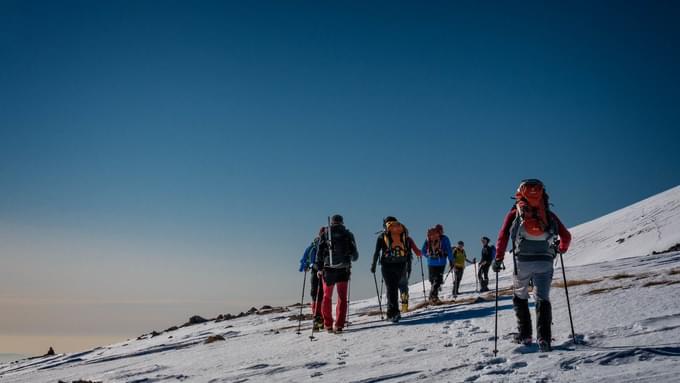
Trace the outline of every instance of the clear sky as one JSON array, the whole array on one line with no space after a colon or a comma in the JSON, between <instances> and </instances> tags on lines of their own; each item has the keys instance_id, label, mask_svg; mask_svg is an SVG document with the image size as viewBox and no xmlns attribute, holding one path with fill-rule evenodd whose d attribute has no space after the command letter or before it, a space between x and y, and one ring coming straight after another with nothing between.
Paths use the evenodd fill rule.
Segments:
<instances>
[{"instance_id":1,"label":"clear sky","mask_svg":"<svg viewBox=\"0 0 680 383\"><path fill-rule=\"evenodd\" d=\"M371 295L369 262L382 216L397 215L420 243L427 227L441 222L453 240L466 240L471 255L477 255L480 235L494 237L520 178L543 178L562 219L571 227L676 185L680 182L680 71L680 4L672 1L553 2L437 1L389 2L243 1L0 1L0 352L39 353L55 342L59 351L171 326L197 313L206 316L267 304L290 304L298 300L302 280L296 265L302 251L329 214L341 213L358 240L361 258L355 268L351 293L355 298Z\"/></svg>"}]
</instances>

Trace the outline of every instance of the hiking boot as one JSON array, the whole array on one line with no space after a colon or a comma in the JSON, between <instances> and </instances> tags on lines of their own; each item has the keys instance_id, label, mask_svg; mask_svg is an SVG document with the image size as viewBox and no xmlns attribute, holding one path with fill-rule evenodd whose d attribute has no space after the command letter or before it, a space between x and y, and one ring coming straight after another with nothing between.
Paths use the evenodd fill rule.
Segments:
<instances>
[{"instance_id":1,"label":"hiking boot","mask_svg":"<svg viewBox=\"0 0 680 383\"><path fill-rule=\"evenodd\" d=\"M552 320L552 316L551 303L548 301L539 299L536 303L537 321L537 335L539 339L545 339L549 343L552 338L551 329Z\"/></svg>"},{"instance_id":2,"label":"hiking boot","mask_svg":"<svg viewBox=\"0 0 680 383\"><path fill-rule=\"evenodd\" d=\"M393 323L398 323L400 321L401 317L401 316L402 315L398 314L396 315L389 320Z\"/></svg>"},{"instance_id":3,"label":"hiking boot","mask_svg":"<svg viewBox=\"0 0 680 383\"><path fill-rule=\"evenodd\" d=\"M322 317L318 317L314 319L313 328L314 326L314 331L321 331L324 327L323 319Z\"/></svg>"},{"instance_id":4,"label":"hiking boot","mask_svg":"<svg viewBox=\"0 0 680 383\"><path fill-rule=\"evenodd\" d=\"M522 339L532 338L532 333L531 318L529 310L528 299L521 299L517 296L513 296L513 307L516 315L518 328L519 338Z\"/></svg>"},{"instance_id":5,"label":"hiking boot","mask_svg":"<svg viewBox=\"0 0 680 383\"><path fill-rule=\"evenodd\" d=\"M552 350L550 342L542 338L541 337L538 341L538 345L541 352L551 352Z\"/></svg>"},{"instance_id":6,"label":"hiking boot","mask_svg":"<svg viewBox=\"0 0 680 383\"><path fill-rule=\"evenodd\" d=\"M334 331L335 334L342 334L343 332L343 328L335 328Z\"/></svg>"},{"instance_id":7,"label":"hiking boot","mask_svg":"<svg viewBox=\"0 0 680 383\"><path fill-rule=\"evenodd\" d=\"M523 338L519 335L521 334L514 334L513 337L513 341L518 344L526 346L528 346L532 344L532 339L531 337L527 338Z\"/></svg>"},{"instance_id":8,"label":"hiking boot","mask_svg":"<svg viewBox=\"0 0 680 383\"><path fill-rule=\"evenodd\" d=\"M406 292L401 294L401 304L402 302L401 308L401 312L405 312L404 313L408 312L409 304L409 294Z\"/></svg>"}]
</instances>

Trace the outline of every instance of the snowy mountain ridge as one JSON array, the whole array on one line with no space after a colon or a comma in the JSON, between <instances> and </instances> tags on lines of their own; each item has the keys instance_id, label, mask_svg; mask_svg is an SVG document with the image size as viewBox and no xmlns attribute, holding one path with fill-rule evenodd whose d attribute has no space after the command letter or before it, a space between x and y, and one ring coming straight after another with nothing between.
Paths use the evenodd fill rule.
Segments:
<instances>
[{"instance_id":1,"label":"snowy mountain ridge","mask_svg":"<svg viewBox=\"0 0 680 383\"><path fill-rule=\"evenodd\" d=\"M302 333L297 335L296 307L269 309L236 318L226 318L174 328L117 344L76 353L31 359L0 365L0 382L73 382L81 379L94 382L157 382L180 381L203 382L317 381L366 383L379 382L548 382L552 381L643 382L675 382L680 371L680 306L676 292L680 282L680 251L662 252L680 243L680 190L680 186L573 228L574 241L565 261L576 332L583 344L575 346L572 342L560 269L556 269L552 293L554 352L542 354L531 348L520 347L509 340L515 324L511 298L511 269L499 274L499 354L493 356L494 294L476 294L473 271L467 269L459 298L440 306L424 306L421 281L411 285L412 310L396 325L380 320L377 297L354 302L350 306L350 325L342 336L318 332L311 341L310 321L303 322ZM444 298L450 299L451 279L444 288Z\"/></svg>"}]
</instances>

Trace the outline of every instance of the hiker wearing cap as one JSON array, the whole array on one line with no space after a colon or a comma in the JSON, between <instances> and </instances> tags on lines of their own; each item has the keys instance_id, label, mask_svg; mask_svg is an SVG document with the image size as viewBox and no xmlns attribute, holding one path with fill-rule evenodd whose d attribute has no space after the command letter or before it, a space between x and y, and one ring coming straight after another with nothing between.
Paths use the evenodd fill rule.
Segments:
<instances>
[{"instance_id":1,"label":"hiker wearing cap","mask_svg":"<svg viewBox=\"0 0 680 383\"><path fill-rule=\"evenodd\" d=\"M323 280L323 298L321 310L325 329L329 332L341 333L344 328L348 306L348 285L351 269L351 263L358 259L358 253L354 236L344 225L342 216L336 214L330 219L330 224L320 241L316 265L318 270L317 275ZM336 305L336 317L334 322L332 311L332 298L335 285L337 288L338 299Z\"/></svg>"},{"instance_id":2,"label":"hiker wearing cap","mask_svg":"<svg viewBox=\"0 0 680 383\"><path fill-rule=\"evenodd\" d=\"M393 217L387 217L384 221L384 231L377 238L376 245L371 268L371 272L375 274L378 261L380 260L381 270L387 292L387 319L395 323L399 321L401 317L399 308L398 295L400 283L407 274L409 264L411 256L412 241L408 235L408 231L405 226Z\"/></svg>"},{"instance_id":3,"label":"hiker wearing cap","mask_svg":"<svg viewBox=\"0 0 680 383\"><path fill-rule=\"evenodd\" d=\"M478 277L481 287L479 292L485 292L489 291L488 285L489 281L488 274L490 267L495 257L496 250L494 245L490 245L490 239L485 236L481 238L482 249L481 250L481 260L479 264Z\"/></svg>"},{"instance_id":4,"label":"hiker wearing cap","mask_svg":"<svg viewBox=\"0 0 680 383\"><path fill-rule=\"evenodd\" d=\"M538 345L542 351L551 351L551 332L552 312L549 294L554 269L553 262L558 252L565 253L568 249L572 236L554 212L550 211L549 198L542 181L535 179L529 179L521 182L515 195L516 203L505 217L498 237L496 258L492 267L494 272L499 273L503 268L503 261L507 245L511 240L513 257L515 265L513 283L513 303L518 325L518 333L515 338L516 343L532 344L532 327L528 301L530 280L534 283L534 293L537 321Z\"/></svg>"},{"instance_id":5,"label":"hiker wearing cap","mask_svg":"<svg viewBox=\"0 0 680 383\"><path fill-rule=\"evenodd\" d=\"M421 250L423 255L428 261L428 267L429 281L431 285L429 300L431 304L439 304L440 300L438 295L442 285L444 277L444 273L447 263L453 263L453 255L451 249L450 239L444 234L444 230L442 225L439 224L427 230L427 236Z\"/></svg>"}]
</instances>

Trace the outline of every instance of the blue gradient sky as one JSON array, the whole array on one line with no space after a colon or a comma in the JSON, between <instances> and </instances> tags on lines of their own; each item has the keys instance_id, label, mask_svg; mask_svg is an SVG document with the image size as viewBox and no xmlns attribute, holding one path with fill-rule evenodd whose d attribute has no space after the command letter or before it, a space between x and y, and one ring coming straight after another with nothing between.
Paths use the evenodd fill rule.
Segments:
<instances>
[{"instance_id":1,"label":"blue gradient sky","mask_svg":"<svg viewBox=\"0 0 680 383\"><path fill-rule=\"evenodd\" d=\"M383 215L401 217L419 243L427 227L442 222L453 240L465 240L476 255L480 235L494 236L519 179L538 176L546 182L557 212L570 227L679 184L680 94L680 4L668 1L598 2L354 2L343 5L302 1L290 2L16 1L1 0L0 13L0 310L16 314L0 319L0 335L129 336L178 322L194 312L210 315L268 303L292 303L299 298L300 276L296 271L299 255L328 214L341 213L358 239L361 256L351 288L355 297L370 295L369 260Z\"/></svg>"}]
</instances>

